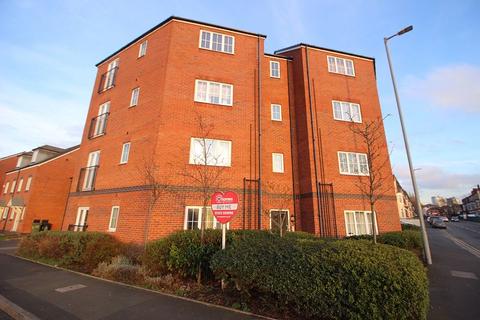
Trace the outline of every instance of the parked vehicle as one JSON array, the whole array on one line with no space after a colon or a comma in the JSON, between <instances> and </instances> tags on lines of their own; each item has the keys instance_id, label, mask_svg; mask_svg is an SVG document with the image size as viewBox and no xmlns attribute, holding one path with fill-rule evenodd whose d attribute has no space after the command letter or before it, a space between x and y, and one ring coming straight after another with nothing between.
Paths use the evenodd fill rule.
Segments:
<instances>
[{"instance_id":1,"label":"parked vehicle","mask_svg":"<svg viewBox=\"0 0 480 320\"><path fill-rule=\"evenodd\" d=\"M451 222L459 222L460 220L458 216L452 216L450 219Z\"/></svg>"},{"instance_id":2,"label":"parked vehicle","mask_svg":"<svg viewBox=\"0 0 480 320\"><path fill-rule=\"evenodd\" d=\"M431 224L432 228L439 228L446 229L447 227L445 223L441 217L436 217L430 220L432 221Z\"/></svg>"},{"instance_id":3,"label":"parked vehicle","mask_svg":"<svg viewBox=\"0 0 480 320\"><path fill-rule=\"evenodd\" d=\"M449 221L448 217L444 216L439 217L441 218L443 222L449 222Z\"/></svg>"}]
</instances>

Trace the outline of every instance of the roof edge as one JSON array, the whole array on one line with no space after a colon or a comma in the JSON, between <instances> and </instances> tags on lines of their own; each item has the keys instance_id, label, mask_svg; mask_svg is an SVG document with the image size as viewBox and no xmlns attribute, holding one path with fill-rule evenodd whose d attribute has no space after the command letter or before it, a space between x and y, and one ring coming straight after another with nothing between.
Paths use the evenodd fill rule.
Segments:
<instances>
[{"instance_id":1,"label":"roof edge","mask_svg":"<svg viewBox=\"0 0 480 320\"><path fill-rule=\"evenodd\" d=\"M276 58L289 60L293 60L293 58L291 57L279 55L268 53L264 53L265 56L273 57Z\"/></svg>"},{"instance_id":2,"label":"roof edge","mask_svg":"<svg viewBox=\"0 0 480 320\"><path fill-rule=\"evenodd\" d=\"M218 25L199 21L172 15L168 18L159 23L131 41L102 60L94 65L97 67L109 59L125 49L139 40L149 34L173 20L177 20L185 22L199 24L204 25L210 27L222 29L235 32L242 33L254 36L262 37L263 39L268 37L265 35L242 30Z\"/></svg>"},{"instance_id":3,"label":"roof edge","mask_svg":"<svg viewBox=\"0 0 480 320\"><path fill-rule=\"evenodd\" d=\"M334 52L336 53L348 55L365 59L375 61L375 58L371 57L343 51L327 48L309 44L305 43L302 42L291 46L274 51L275 54L281 54L279 53L287 52L302 46L308 47L316 49Z\"/></svg>"},{"instance_id":4,"label":"roof edge","mask_svg":"<svg viewBox=\"0 0 480 320\"><path fill-rule=\"evenodd\" d=\"M80 149L80 144L67 148L65 148L64 151L50 158L48 158L40 162L34 162L22 167L13 169L5 172L5 174L8 174L14 172L21 171L28 168L36 166L41 165L44 163L48 162L72 152Z\"/></svg>"}]
</instances>

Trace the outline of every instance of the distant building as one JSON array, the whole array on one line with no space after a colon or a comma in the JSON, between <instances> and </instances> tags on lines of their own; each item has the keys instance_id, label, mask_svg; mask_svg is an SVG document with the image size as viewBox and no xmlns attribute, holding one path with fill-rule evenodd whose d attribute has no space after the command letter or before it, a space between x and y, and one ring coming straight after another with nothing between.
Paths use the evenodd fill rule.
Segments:
<instances>
[{"instance_id":1,"label":"distant building","mask_svg":"<svg viewBox=\"0 0 480 320\"><path fill-rule=\"evenodd\" d=\"M30 232L34 221L48 220L53 230L60 230L70 189L73 172L78 146L66 149L45 145L24 153L15 154L15 165L1 177L5 180L0 194L0 208L1 212L0 229L7 231L26 233Z\"/></svg>"},{"instance_id":2,"label":"distant building","mask_svg":"<svg viewBox=\"0 0 480 320\"><path fill-rule=\"evenodd\" d=\"M477 187L472 189L471 194L468 196L462 199L463 211L467 214L475 214L479 216L480 216L480 185L477 185Z\"/></svg>"},{"instance_id":3,"label":"distant building","mask_svg":"<svg viewBox=\"0 0 480 320\"><path fill-rule=\"evenodd\" d=\"M432 204L439 207L443 207L447 205L445 198L437 195L438 196L435 196L431 197Z\"/></svg>"},{"instance_id":4,"label":"distant building","mask_svg":"<svg viewBox=\"0 0 480 320\"><path fill-rule=\"evenodd\" d=\"M407 192L403 189L396 177L394 175L394 182L398 208L400 218L413 218L415 215L415 206L412 200L409 196Z\"/></svg>"},{"instance_id":5,"label":"distant building","mask_svg":"<svg viewBox=\"0 0 480 320\"><path fill-rule=\"evenodd\" d=\"M460 200L458 198L454 197L451 197L446 199L447 205L449 207L454 207L456 205L460 205L462 204Z\"/></svg>"}]
</instances>

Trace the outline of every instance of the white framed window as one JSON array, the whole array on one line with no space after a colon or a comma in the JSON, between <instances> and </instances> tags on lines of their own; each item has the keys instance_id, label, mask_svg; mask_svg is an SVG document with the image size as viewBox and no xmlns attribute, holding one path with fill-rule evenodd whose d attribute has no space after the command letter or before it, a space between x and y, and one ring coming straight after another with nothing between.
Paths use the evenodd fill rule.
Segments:
<instances>
[{"instance_id":1,"label":"white framed window","mask_svg":"<svg viewBox=\"0 0 480 320\"><path fill-rule=\"evenodd\" d=\"M145 41L141 43L139 47L139 51L138 56L139 58L145 56L147 49L148 42L146 39Z\"/></svg>"},{"instance_id":2,"label":"white framed window","mask_svg":"<svg viewBox=\"0 0 480 320\"><path fill-rule=\"evenodd\" d=\"M328 72L343 74L351 76L355 76L355 73L353 61L348 59L340 58L331 56L327 56L328 66Z\"/></svg>"},{"instance_id":3,"label":"white framed window","mask_svg":"<svg viewBox=\"0 0 480 320\"><path fill-rule=\"evenodd\" d=\"M21 166L23 158L21 155L20 157L18 157L16 166L17 168Z\"/></svg>"},{"instance_id":4,"label":"white framed window","mask_svg":"<svg viewBox=\"0 0 480 320\"><path fill-rule=\"evenodd\" d=\"M38 156L39 152L39 150L35 150L32 155L31 161L32 163L36 161L37 161Z\"/></svg>"},{"instance_id":5,"label":"white framed window","mask_svg":"<svg viewBox=\"0 0 480 320\"><path fill-rule=\"evenodd\" d=\"M106 90L111 88L114 86L116 73L118 69L119 61L119 57L108 64L108 66L105 80L103 89Z\"/></svg>"},{"instance_id":6,"label":"white framed window","mask_svg":"<svg viewBox=\"0 0 480 320\"><path fill-rule=\"evenodd\" d=\"M15 179L13 182L12 180L11 190L10 188L10 193L13 193L15 189L16 183L17 182Z\"/></svg>"},{"instance_id":7,"label":"white framed window","mask_svg":"<svg viewBox=\"0 0 480 320\"><path fill-rule=\"evenodd\" d=\"M280 78L280 63L277 61L272 61L271 59L270 64L270 77L275 78Z\"/></svg>"},{"instance_id":8,"label":"white framed window","mask_svg":"<svg viewBox=\"0 0 480 320\"><path fill-rule=\"evenodd\" d=\"M272 153L272 171L275 173L283 173L284 171L284 158L282 153Z\"/></svg>"},{"instance_id":9,"label":"white framed window","mask_svg":"<svg viewBox=\"0 0 480 320\"><path fill-rule=\"evenodd\" d=\"M129 155L130 151L130 147L131 143L129 141L128 143L124 143L122 146L122 151L121 155L120 164L124 164L128 163Z\"/></svg>"},{"instance_id":10,"label":"white framed window","mask_svg":"<svg viewBox=\"0 0 480 320\"><path fill-rule=\"evenodd\" d=\"M88 226L87 221L88 221L89 207L78 207L78 209L75 223L73 231L86 231L86 230Z\"/></svg>"},{"instance_id":11,"label":"white framed window","mask_svg":"<svg viewBox=\"0 0 480 320\"><path fill-rule=\"evenodd\" d=\"M140 91L140 87L137 87L133 89L131 95L130 107L136 106L138 103L139 95Z\"/></svg>"},{"instance_id":12,"label":"white framed window","mask_svg":"<svg viewBox=\"0 0 480 320\"><path fill-rule=\"evenodd\" d=\"M18 185L17 192L20 192L22 188L24 179L23 180L23 176L19 181Z\"/></svg>"},{"instance_id":13,"label":"white framed window","mask_svg":"<svg viewBox=\"0 0 480 320\"><path fill-rule=\"evenodd\" d=\"M199 165L220 166L231 166L231 141L210 139L198 138L191 138L189 163Z\"/></svg>"},{"instance_id":14,"label":"white framed window","mask_svg":"<svg viewBox=\"0 0 480 320\"><path fill-rule=\"evenodd\" d=\"M8 215L9 207L4 207L3 210L2 219L7 219Z\"/></svg>"},{"instance_id":15,"label":"white framed window","mask_svg":"<svg viewBox=\"0 0 480 320\"><path fill-rule=\"evenodd\" d=\"M25 215L26 207L22 207L21 212L20 220L23 220Z\"/></svg>"},{"instance_id":16,"label":"white framed window","mask_svg":"<svg viewBox=\"0 0 480 320\"><path fill-rule=\"evenodd\" d=\"M235 38L233 36L202 30L200 32L199 47L203 49L222 52L232 54L234 53Z\"/></svg>"},{"instance_id":17,"label":"white framed window","mask_svg":"<svg viewBox=\"0 0 480 320\"><path fill-rule=\"evenodd\" d=\"M31 186L32 180L32 176L29 176L26 183L25 190L25 191L29 191Z\"/></svg>"},{"instance_id":18,"label":"white framed window","mask_svg":"<svg viewBox=\"0 0 480 320\"><path fill-rule=\"evenodd\" d=\"M271 104L271 120L278 121L282 121L282 110L281 105L277 104Z\"/></svg>"},{"instance_id":19,"label":"white framed window","mask_svg":"<svg viewBox=\"0 0 480 320\"><path fill-rule=\"evenodd\" d=\"M370 211L352 211L348 210L344 211L346 230L346 236L365 235L372 235L373 226L372 221L372 216ZM378 234L378 226L375 233ZM375 223L376 221L376 215L374 214ZM376 226L378 225L376 222Z\"/></svg>"},{"instance_id":20,"label":"white framed window","mask_svg":"<svg viewBox=\"0 0 480 320\"><path fill-rule=\"evenodd\" d=\"M339 165L339 169L341 174L351 175L355 175L368 176L369 174L369 170L367 158L367 155L362 153L344 152L338 152Z\"/></svg>"},{"instance_id":21,"label":"white framed window","mask_svg":"<svg viewBox=\"0 0 480 320\"><path fill-rule=\"evenodd\" d=\"M229 84L215 82L203 80L195 80L195 101L200 102L229 106L233 106L233 85Z\"/></svg>"},{"instance_id":22,"label":"white framed window","mask_svg":"<svg viewBox=\"0 0 480 320\"><path fill-rule=\"evenodd\" d=\"M111 213L108 230L110 232L115 232L117 227L119 215L120 206L112 206Z\"/></svg>"},{"instance_id":23,"label":"white framed window","mask_svg":"<svg viewBox=\"0 0 480 320\"><path fill-rule=\"evenodd\" d=\"M184 230L197 230L201 228L201 224L203 212L204 207L200 206L186 206L185 209ZM212 212L211 207L206 207L205 225L205 229L221 229L222 227L221 223L218 222ZM227 223L227 229L229 229L230 223Z\"/></svg>"},{"instance_id":24,"label":"white framed window","mask_svg":"<svg viewBox=\"0 0 480 320\"><path fill-rule=\"evenodd\" d=\"M104 135L106 131L106 127L110 106L110 101L107 101L99 106L99 110L96 119L93 133L92 138L97 136Z\"/></svg>"},{"instance_id":25,"label":"white framed window","mask_svg":"<svg viewBox=\"0 0 480 320\"><path fill-rule=\"evenodd\" d=\"M9 188L9 184L11 183L7 182L5 185L4 190L4 192L2 193L7 194Z\"/></svg>"},{"instance_id":26,"label":"white framed window","mask_svg":"<svg viewBox=\"0 0 480 320\"><path fill-rule=\"evenodd\" d=\"M10 211L10 215L9 219L12 220L14 219L16 211L15 207L12 207Z\"/></svg>"},{"instance_id":27,"label":"white framed window","mask_svg":"<svg viewBox=\"0 0 480 320\"><path fill-rule=\"evenodd\" d=\"M270 228L272 232L285 234L286 232L290 230L290 225L289 210L281 209L271 209L270 212Z\"/></svg>"},{"instance_id":28,"label":"white framed window","mask_svg":"<svg viewBox=\"0 0 480 320\"><path fill-rule=\"evenodd\" d=\"M340 101L333 100L332 103L334 119L337 120L361 123L362 121L360 106L359 104Z\"/></svg>"}]
</instances>

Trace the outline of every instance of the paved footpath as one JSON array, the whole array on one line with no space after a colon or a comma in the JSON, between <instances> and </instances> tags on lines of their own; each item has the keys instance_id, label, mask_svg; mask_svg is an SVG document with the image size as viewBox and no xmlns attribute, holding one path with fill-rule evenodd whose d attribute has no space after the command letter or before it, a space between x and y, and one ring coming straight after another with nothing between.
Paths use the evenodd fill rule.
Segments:
<instances>
[{"instance_id":1,"label":"paved footpath","mask_svg":"<svg viewBox=\"0 0 480 320\"><path fill-rule=\"evenodd\" d=\"M41 265L20 259L7 254L13 252L14 243L3 240L0 244L0 295L39 318L56 320L65 319L120 319L124 320L135 319L253 319L259 319L252 315L245 314L210 305L195 302L104 281Z\"/></svg>"}]
</instances>

